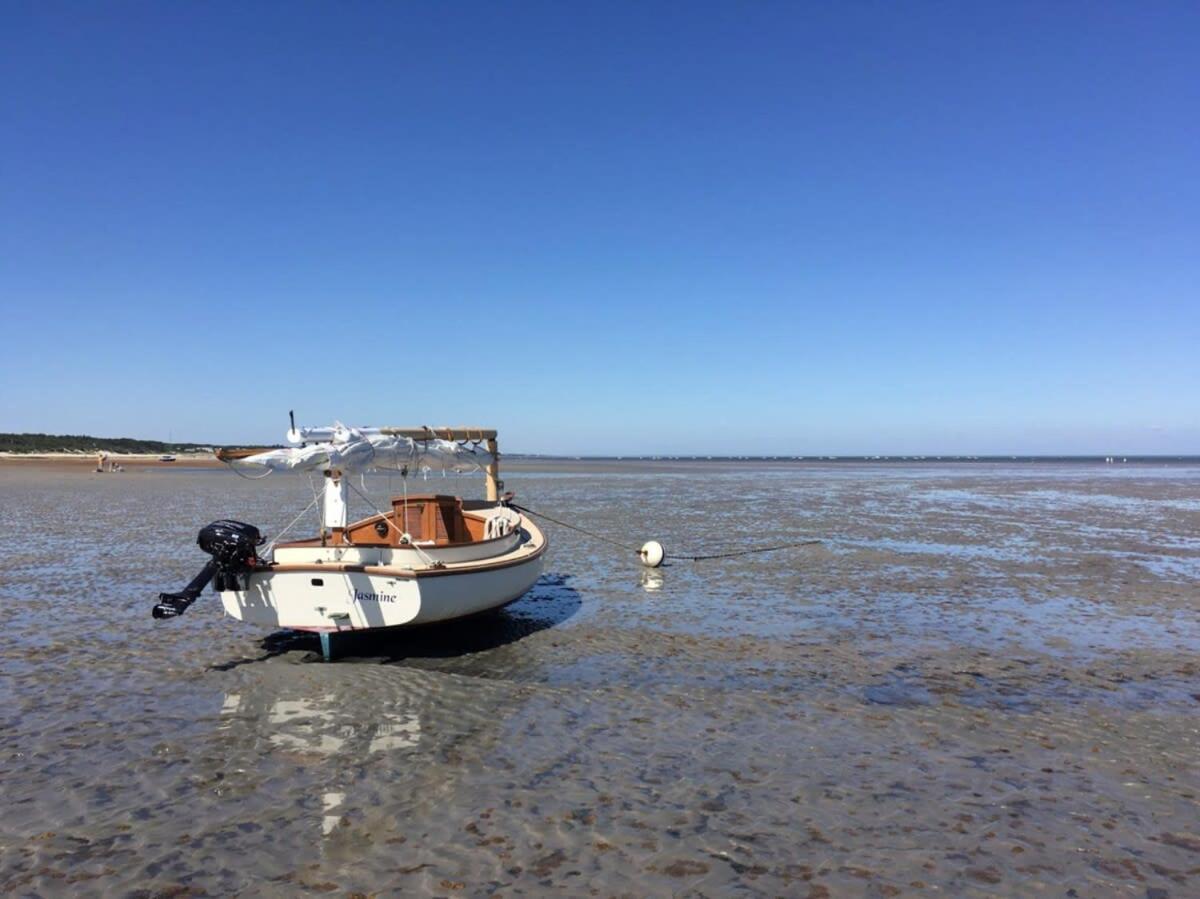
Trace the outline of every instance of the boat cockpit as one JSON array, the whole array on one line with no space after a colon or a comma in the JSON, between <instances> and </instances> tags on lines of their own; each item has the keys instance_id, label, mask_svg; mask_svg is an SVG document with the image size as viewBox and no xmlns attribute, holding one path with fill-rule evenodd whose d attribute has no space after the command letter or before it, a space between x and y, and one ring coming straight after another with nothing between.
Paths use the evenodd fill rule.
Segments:
<instances>
[{"instance_id":1,"label":"boat cockpit","mask_svg":"<svg viewBox=\"0 0 1200 899\"><path fill-rule=\"evenodd\" d=\"M504 509L488 505L478 510L465 511L461 497L436 494L421 494L391 497L392 510L382 515L378 514L348 524L345 529L334 529L326 545L363 547L396 548L407 546L442 547L477 543L506 536L518 516ZM319 538L280 543L279 547L323 546Z\"/></svg>"}]
</instances>

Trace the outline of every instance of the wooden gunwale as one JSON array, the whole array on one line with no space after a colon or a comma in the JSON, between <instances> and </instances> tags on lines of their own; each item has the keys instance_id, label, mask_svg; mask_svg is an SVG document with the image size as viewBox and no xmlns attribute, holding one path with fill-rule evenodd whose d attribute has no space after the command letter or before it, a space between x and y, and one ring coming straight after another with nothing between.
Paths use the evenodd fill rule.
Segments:
<instances>
[{"instance_id":1,"label":"wooden gunwale","mask_svg":"<svg viewBox=\"0 0 1200 899\"><path fill-rule=\"evenodd\" d=\"M520 553L537 536L541 538L541 543L532 551L519 557L451 563L439 568L410 569L388 566L333 562L327 563L279 563L261 571L261 573L333 572L340 573L359 573L409 579L445 576L498 570L523 564L542 555L548 547L549 542L544 533L523 518L523 527L531 536L530 540L523 542L511 552Z\"/></svg>"}]
</instances>

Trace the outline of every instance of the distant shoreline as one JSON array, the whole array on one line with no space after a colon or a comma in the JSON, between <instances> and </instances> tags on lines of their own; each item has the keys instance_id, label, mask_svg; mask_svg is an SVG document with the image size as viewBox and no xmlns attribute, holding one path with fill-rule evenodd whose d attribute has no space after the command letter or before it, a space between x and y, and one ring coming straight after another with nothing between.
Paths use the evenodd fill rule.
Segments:
<instances>
[{"instance_id":1,"label":"distant shoreline","mask_svg":"<svg viewBox=\"0 0 1200 899\"><path fill-rule=\"evenodd\" d=\"M45 466L59 468L77 468L82 471L96 471L99 452L82 453L78 452L38 452L26 453L0 452L0 465ZM114 462L125 466L132 465L140 467L216 467L222 465L211 453L175 453L176 461L170 462L161 460L162 453L120 453L104 452L106 465Z\"/></svg>"}]
</instances>

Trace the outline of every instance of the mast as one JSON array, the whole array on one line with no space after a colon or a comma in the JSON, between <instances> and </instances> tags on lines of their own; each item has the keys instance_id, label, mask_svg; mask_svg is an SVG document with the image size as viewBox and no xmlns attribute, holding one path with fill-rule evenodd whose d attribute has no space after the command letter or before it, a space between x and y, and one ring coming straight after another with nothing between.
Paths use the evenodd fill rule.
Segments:
<instances>
[{"instance_id":1,"label":"mast","mask_svg":"<svg viewBox=\"0 0 1200 899\"><path fill-rule=\"evenodd\" d=\"M504 483L499 480L499 455L497 441L494 437L487 440L487 449L491 456L491 460L486 467L486 501L496 503L499 499L499 492Z\"/></svg>"},{"instance_id":2,"label":"mast","mask_svg":"<svg viewBox=\"0 0 1200 899\"><path fill-rule=\"evenodd\" d=\"M343 543L343 535L347 521L348 499L348 490L346 478L340 470L328 469L324 471L324 484L322 504L322 518L321 539L324 546L327 537L332 537L332 542L336 545Z\"/></svg>"}]
</instances>

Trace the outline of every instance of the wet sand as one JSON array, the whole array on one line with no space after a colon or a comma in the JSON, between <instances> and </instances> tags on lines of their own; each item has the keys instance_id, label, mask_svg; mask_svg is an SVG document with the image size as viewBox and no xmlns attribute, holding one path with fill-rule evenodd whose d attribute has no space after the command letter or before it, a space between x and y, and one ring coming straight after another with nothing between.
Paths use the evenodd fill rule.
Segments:
<instances>
[{"instance_id":1,"label":"wet sand","mask_svg":"<svg viewBox=\"0 0 1200 899\"><path fill-rule=\"evenodd\" d=\"M469 624L357 639L339 664L321 664L314 640L224 620L211 593L178 621L152 622L148 611L158 590L179 588L204 562L193 541L200 525L227 515L278 529L312 498L303 477L246 482L225 471L166 466L86 479L36 466L0 466L0 605L5 644L0 651L0 891L13 895L430 894L756 895L1189 896L1200 890L1200 591L1200 469L1186 466L522 462L504 475L526 505L636 543L653 536L678 552L700 553L736 544L822 536L822 547L643 571L628 557L552 525L549 573L527 597L496 616ZM480 479L435 478L421 488L478 495ZM367 479L383 497L388 478Z\"/></svg>"}]
</instances>

